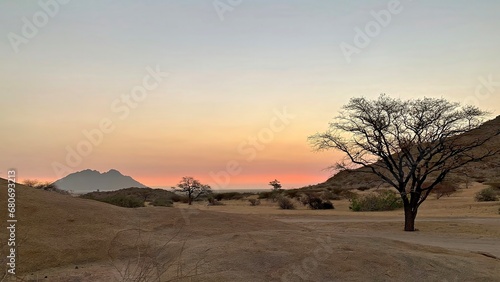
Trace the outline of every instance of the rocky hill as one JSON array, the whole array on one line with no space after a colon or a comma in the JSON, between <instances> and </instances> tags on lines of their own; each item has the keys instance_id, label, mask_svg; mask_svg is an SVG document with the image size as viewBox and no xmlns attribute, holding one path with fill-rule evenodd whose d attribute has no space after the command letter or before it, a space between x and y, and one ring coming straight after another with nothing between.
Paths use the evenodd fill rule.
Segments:
<instances>
[{"instance_id":1,"label":"rocky hill","mask_svg":"<svg viewBox=\"0 0 500 282\"><path fill-rule=\"evenodd\" d=\"M370 173L366 173L367 169L362 168L352 171L341 171L322 183L305 187L302 189L317 189L319 190L332 188L353 189L360 189L373 188L386 185L376 176ZM500 181L500 154L499 154L482 163L473 163L468 165L462 169L462 173L451 174L447 180L454 182L474 181L479 182ZM500 129L500 115L495 118L486 122L476 129L469 132L459 138L480 137L485 136ZM497 136L484 145L491 147L500 148L500 136Z\"/></svg>"},{"instance_id":2,"label":"rocky hill","mask_svg":"<svg viewBox=\"0 0 500 282\"><path fill-rule=\"evenodd\" d=\"M119 171L112 169L107 172L101 173L99 171L87 169L85 170L70 174L54 183L55 186L60 189L70 191L77 193L94 191L98 190L103 191L111 191L130 187L145 188L145 185L133 179L132 177L123 175Z\"/></svg>"}]
</instances>

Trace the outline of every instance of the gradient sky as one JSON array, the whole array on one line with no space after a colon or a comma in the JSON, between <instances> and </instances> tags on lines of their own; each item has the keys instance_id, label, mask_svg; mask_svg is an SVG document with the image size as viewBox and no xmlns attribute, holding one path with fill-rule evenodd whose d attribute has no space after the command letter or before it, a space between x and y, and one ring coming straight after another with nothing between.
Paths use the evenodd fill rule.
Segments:
<instances>
[{"instance_id":1,"label":"gradient sky","mask_svg":"<svg viewBox=\"0 0 500 282\"><path fill-rule=\"evenodd\" d=\"M340 48L342 43L355 46L356 27L362 30L375 20L373 14L388 9L389 1L352 1L244 0L219 16L212 0L79 1L73 0L59 6L44 24L43 10L38 1L0 1L0 92L3 98L0 113L0 172L5 179L7 169L16 168L21 179L55 180L62 174L53 169L55 162L76 171L88 168L104 171L114 168L147 185L168 187L176 184L182 176L192 176L216 188L266 188L269 181L277 178L287 188L323 182L332 172L324 170L341 156L333 152L321 153L312 152L306 137L324 129L342 106L353 96L377 97L381 93L403 98L444 97L453 101L473 103L496 114L500 101L500 70L499 1L417 1L401 0L396 14L348 61ZM148 67L170 74L127 114L115 108L126 105L118 100L142 84ZM114 131L107 133L77 165L71 166L66 162L67 150L87 141L82 131L97 129L103 119L111 120ZM27 39L23 34L24 18L29 22L42 21L37 31ZM293 118L283 125L276 121L276 112L285 109ZM227 181L217 180L210 175L228 173L228 163L232 174ZM260 135L259 144L253 153L248 137ZM26 40L12 47L13 34ZM219 6L238 2L221 0Z\"/></svg>"}]
</instances>

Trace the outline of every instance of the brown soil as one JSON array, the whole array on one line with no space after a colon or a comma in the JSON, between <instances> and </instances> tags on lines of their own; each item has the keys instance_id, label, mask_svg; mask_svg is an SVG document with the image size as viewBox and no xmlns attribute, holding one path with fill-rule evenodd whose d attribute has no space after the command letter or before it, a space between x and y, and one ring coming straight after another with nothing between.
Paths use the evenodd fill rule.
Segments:
<instances>
[{"instance_id":1,"label":"brown soil","mask_svg":"<svg viewBox=\"0 0 500 282\"><path fill-rule=\"evenodd\" d=\"M423 206L417 220L418 232L402 232L402 211L368 213L355 213L348 210L348 201L334 201L336 210L314 211L300 207L296 210L278 210L275 203L265 202L260 206L250 207L247 201L229 201L223 206L209 206L199 203L189 208L184 203L173 208L155 207L127 209L91 200L81 199L33 189L19 185L17 189L17 240L18 244L17 277L28 281L121 281L120 271L145 270L149 265L164 266L165 270L159 281L500 281L500 217L498 210L500 203L476 203L472 197L483 186L477 185L448 197L428 200ZM0 206L6 207L6 182L0 179ZM7 231L0 234L3 259L7 251L6 247ZM146 281L156 281L157 273L152 273ZM139 256L143 264L136 268L136 261ZM14 280L10 275L5 281ZM6 230L3 219L2 230Z\"/></svg>"}]
</instances>

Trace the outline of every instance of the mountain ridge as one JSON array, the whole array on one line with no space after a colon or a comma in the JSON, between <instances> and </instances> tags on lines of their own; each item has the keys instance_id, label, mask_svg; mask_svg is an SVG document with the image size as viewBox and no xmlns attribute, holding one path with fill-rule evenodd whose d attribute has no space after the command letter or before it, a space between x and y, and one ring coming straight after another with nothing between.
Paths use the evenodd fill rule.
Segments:
<instances>
[{"instance_id":1,"label":"mountain ridge","mask_svg":"<svg viewBox=\"0 0 500 282\"><path fill-rule=\"evenodd\" d=\"M54 185L59 189L77 192L88 192L98 190L107 191L111 191L129 187L146 188L147 186L137 181L130 176L123 175L123 174L114 168L102 173L96 170L86 169L68 175L54 182Z\"/></svg>"}]
</instances>

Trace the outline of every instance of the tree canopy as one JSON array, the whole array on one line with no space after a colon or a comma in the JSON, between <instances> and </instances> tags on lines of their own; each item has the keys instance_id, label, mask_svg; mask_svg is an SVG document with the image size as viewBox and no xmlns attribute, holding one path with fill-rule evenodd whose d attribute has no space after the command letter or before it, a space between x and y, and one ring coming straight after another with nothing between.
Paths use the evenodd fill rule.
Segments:
<instances>
[{"instance_id":1,"label":"tree canopy","mask_svg":"<svg viewBox=\"0 0 500 282\"><path fill-rule=\"evenodd\" d=\"M499 153L499 148L487 147L488 141L500 134L498 129L484 135L475 135L474 130L482 124L487 113L474 106L463 106L458 103L454 103L442 98L426 98L410 100L401 100L382 94L378 99L352 98L348 104L344 106L335 120L331 122L327 131L309 137L313 147L318 150L336 149L344 153L347 159L336 164L339 169L367 168L361 171L372 173L396 189L401 195L405 208L405 230L414 231L414 222L418 208L436 185L442 182L448 174L470 163L482 161Z\"/></svg>"}]
</instances>

